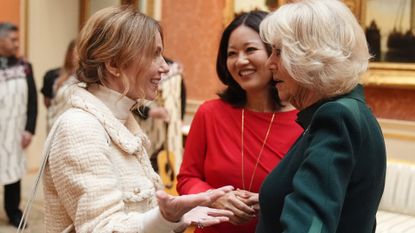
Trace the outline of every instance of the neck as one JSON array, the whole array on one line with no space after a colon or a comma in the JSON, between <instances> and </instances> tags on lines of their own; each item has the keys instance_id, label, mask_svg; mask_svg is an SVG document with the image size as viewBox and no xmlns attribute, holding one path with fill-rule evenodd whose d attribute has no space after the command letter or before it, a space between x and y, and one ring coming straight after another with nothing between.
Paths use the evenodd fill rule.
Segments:
<instances>
[{"instance_id":1,"label":"neck","mask_svg":"<svg viewBox=\"0 0 415 233\"><path fill-rule=\"evenodd\" d=\"M291 111L296 109L292 104L288 102L283 101L281 102L283 106L282 108L281 106L280 112L286 112Z\"/></svg>"},{"instance_id":2,"label":"neck","mask_svg":"<svg viewBox=\"0 0 415 233\"><path fill-rule=\"evenodd\" d=\"M103 78L104 86L105 86L110 89L119 93L123 93L124 89L122 84L123 83L119 81L119 77L117 80L117 77L109 75L108 76Z\"/></svg>"},{"instance_id":3,"label":"neck","mask_svg":"<svg viewBox=\"0 0 415 233\"><path fill-rule=\"evenodd\" d=\"M250 110L252 111L259 112L271 112L275 111L275 107L271 97L270 98L269 92L265 92L261 91L262 92L256 92L254 93L250 92L246 92L246 97L247 101L245 107Z\"/></svg>"},{"instance_id":4,"label":"neck","mask_svg":"<svg viewBox=\"0 0 415 233\"><path fill-rule=\"evenodd\" d=\"M122 94L109 88L96 84L92 84L87 88L92 94L103 102L107 106L117 119L121 121L124 124L129 116L130 114L130 110L136 102L133 100L125 96L122 96Z\"/></svg>"},{"instance_id":5,"label":"neck","mask_svg":"<svg viewBox=\"0 0 415 233\"><path fill-rule=\"evenodd\" d=\"M308 107L322 99L323 99L323 96L315 92L305 88L300 88L296 95L291 99L290 98L290 103L296 108L300 110L302 110Z\"/></svg>"}]
</instances>

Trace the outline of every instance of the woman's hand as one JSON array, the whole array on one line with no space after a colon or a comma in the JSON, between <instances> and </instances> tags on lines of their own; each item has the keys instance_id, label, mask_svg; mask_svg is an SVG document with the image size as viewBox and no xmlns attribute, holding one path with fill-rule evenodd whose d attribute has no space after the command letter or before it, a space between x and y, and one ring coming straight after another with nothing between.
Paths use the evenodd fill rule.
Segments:
<instances>
[{"instance_id":1,"label":"woman's hand","mask_svg":"<svg viewBox=\"0 0 415 233\"><path fill-rule=\"evenodd\" d=\"M225 210L215 209L207 207L201 206L199 206L194 208L185 214L183 216L182 220L185 224L183 225L177 229L173 230L176 232L181 232L185 230L189 225L193 225L199 228L201 228L229 221L229 218L234 215L231 211Z\"/></svg>"},{"instance_id":2,"label":"woman's hand","mask_svg":"<svg viewBox=\"0 0 415 233\"><path fill-rule=\"evenodd\" d=\"M180 221L183 215L188 212L192 209L197 206L208 206L220 197L229 192L233 190L233 186L224 186L224 187L207 191L202 193L179 196L172 196L161 190L156 192L156 196L158 200L159 208L161 213L165 219L171 222L176 222Z\"/></svg>"},{"instance_id":3,"label":"woman's hand","mask_svg":"<svg viewBox=\"0 0 415 233\"><path fill-rule=\"evenodd\" d=\"M235 225L247 223L257 216L255 215L256 211L252 206L258 201L255 202L255 195L250 195L254 193L249 192L245 193L245 191L239 190L229 192L224 195L216 200L216 201L212 203L211 207L221 209L232 211L234 215L230 217L230 222Z\"/></svg>"},{"instance_id":4,"label":"woman's hand","mask_svg":"<svg viewBox=\"0 0 415 233\"><path fill-rule=\"evenodd\" d=\"M32 133L28 132L29 131L24 131L22 135L21 144L22 148L24 149L31 143L32 137Z\"/></svg>"},{"instance_id":5,"label":"woman's hand","mask_svg":"<svg viewBox=\"0 0 415 233\"><path fill-rule=\"evenodd\" d=\"M244 190L238 189L234 191L236 196L243 202L247 205L251 207L257 212L259 211L259 194L257 193L252 192Z\"/></svg>"}]
</instances>

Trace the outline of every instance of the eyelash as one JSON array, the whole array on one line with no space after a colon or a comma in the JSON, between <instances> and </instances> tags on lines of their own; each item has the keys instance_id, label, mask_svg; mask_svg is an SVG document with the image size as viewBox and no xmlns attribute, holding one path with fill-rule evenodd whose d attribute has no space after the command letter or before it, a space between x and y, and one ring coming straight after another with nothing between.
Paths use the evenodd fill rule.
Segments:
<instances>
[{"instance_id":1,"label":"eyelash","mask_svg":"<svg viewBox=\"0 0 415 233\"><path fill-rule=\"evenodd\" d=\"M229 57L237 54L236 53L236 52L231 51L227 53L228 58Z\"/></svg>"},{"instance_id":2,"label":"eyelash","mask_svg":"<svg viewBox=\"0 0 415 233\"><path fill-rule=\"evenodd\" d=\"M252 52L258 50L257 48L253 47L248 47L247 49L246 47L246 52L249 52L247 53ZM229 57L237 54L235 53L237 52L232 51L231 51L227 53L227 56Z\"/></svg>"}]
</instances>

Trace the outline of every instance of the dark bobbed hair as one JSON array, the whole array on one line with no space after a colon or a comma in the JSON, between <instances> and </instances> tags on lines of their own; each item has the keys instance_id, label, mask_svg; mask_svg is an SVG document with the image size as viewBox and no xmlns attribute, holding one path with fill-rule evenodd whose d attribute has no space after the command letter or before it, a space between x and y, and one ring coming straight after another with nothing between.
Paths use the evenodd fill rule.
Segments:
<instances>
[{"instance_id":1,"label":"dark bobbed hair","mask_svg":"<svg viewBox=\"0 0 415 233\"><path fill-rule=\"evenodd\" d=\"M235 18L225 29L222 35L220 42L217 58L216 67L216 71L219 78L221 82L227 86L224 90L218 93L218 96L224 101L230 104L235 107L244 107L246 104L246 93L235 80L230 73L227 67L227 54L229 39L232 32L237 28L242 25L246 26L254 30L259 34L259 26L262 21L268 14L267 12L258 10L248 12L239 14ZM275 82L271 80L269 87L270 94L274 103L275 110L281 109L282 105L280 99L279 99L277 90L275 87ZM271 53L271 49L270 45L264 43L266 49L269 56Z\"/></svg>"}]
</instances>

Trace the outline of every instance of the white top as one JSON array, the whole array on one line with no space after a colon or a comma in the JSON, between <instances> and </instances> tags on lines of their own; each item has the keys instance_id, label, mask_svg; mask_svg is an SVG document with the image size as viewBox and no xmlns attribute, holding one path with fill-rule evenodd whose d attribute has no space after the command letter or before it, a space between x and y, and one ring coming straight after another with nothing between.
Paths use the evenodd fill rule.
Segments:
<instances>
[{"instance_id":1,"label":"white top","mask_svg":"<svg viewBox=\"0 0 415 233\"><path fill-rule=\"evenodd\" d=\"M132 107L136 104L136 101L124 96L120 93L101 85L94 84L96 85L89 85L88 89L92 94L103 102L107 106L117 119L121 121L124 125L130 115L130 111Z\"/></svg>"}]
</instances>

